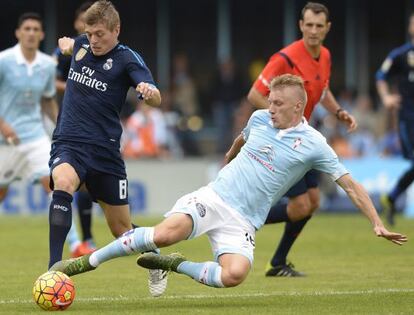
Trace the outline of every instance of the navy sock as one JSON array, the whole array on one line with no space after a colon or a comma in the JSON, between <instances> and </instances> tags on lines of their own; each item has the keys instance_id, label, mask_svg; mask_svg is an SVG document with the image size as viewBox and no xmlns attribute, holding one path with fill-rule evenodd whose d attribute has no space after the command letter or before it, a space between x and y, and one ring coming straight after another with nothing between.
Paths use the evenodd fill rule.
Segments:
<instances>
[{"instance_id":1,"label":"navy sock","mask_svg":"<svg viewBox=\"0 0 414 315\"><path fill-rule=\"evenodd\" d=\"M49 268L56 262L62 260L62 255L64 244L72 223L72 214L71 203L73 199L72 195L64 191L57 190L54 191L49 211L49 249L50 253Z\"/></svg>"},{"instance_id":2,"label":"navy sock","mask_svg":"<svg viewBox=\"0 0 414 315\"><path fill-rule=\"evenodd\" d=\"M286 264L286 259L289 251L295 241L305 225L311 217L311 215L299 221L293 222L286 222L284 233L277 249L271 261L271 265L273 266Z\"/></svg>"},{"instance_id":3,"label":"navy sock","mask_svg":"<svg viewBox=\"0 0 414 315\"><path fill-rule=\"evenodd\" d=\"M409 170L404 173L404 174L399 180L397 184L390 194L389 193L389 198L391 202L395 202L399 195L405 191L410 185L414 180L414 166L412 166Z\"/></svg>"},{"instance_id":4,"label":"navy sock","mask_svg":"<svg viewBox=\"0 0 414 315\"><path fill-rule=\"evenodd\" d=\"M287 213L287 203L283 202L278 202L276 205L272 206L268 214L265 224L279 223L282 222L289 222L290 220Z\"/></svg>"},{"instance_id":5,"label":"navy sock","mask_svg":"<svg viewBox=\"0 0 414 315\"><path fill-rule=\"evenodd\" d=\"M93 239L92 232L91 233L92 215L92 200L88 192L79 191L77 194L76 199L79 215L82 232L83 240L84 241Z\"/></svg>"}]
</instances>

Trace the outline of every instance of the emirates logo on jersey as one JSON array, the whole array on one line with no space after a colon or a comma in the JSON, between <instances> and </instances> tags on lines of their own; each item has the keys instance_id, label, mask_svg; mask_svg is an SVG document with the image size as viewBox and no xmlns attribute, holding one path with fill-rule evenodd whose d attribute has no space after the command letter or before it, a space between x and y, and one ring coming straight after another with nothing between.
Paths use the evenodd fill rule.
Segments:
<instances>
[{"instance_id":1,"label":"emirates logo on jersey","mask_svg":"<svg viewBox=\"0 0 414 315\"><path fill-rule=\"evenodd\" d=\"M94 76L95 72L96 71L86 66L81 67L81 72L77 72L72 68L69 69L68 80L72 80L76 82L94 89L104 92L108 89L108 83L97 80Z\"/></svg>"}]
</instances>

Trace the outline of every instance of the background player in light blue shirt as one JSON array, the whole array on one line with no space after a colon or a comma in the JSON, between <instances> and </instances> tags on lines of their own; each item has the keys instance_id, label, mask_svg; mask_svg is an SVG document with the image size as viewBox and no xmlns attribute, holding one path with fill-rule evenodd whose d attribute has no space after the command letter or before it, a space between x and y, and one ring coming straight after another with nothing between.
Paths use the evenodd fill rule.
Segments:
<instances>
[{"instance_id":1,"label":"background player in light blue shirt","mask_svg":"<svg viewBox=\"0 0 414 315\"><path fill-rule=\"evenodd\" d=\"M44 128L42 117L42 109L55 123L57 116L57 106L54 99L55 89L55 63L51 57L38 50L40 43L44 36L41 18L37 13L25 13L19 18L16 33L18 44L0 53L0 187L0 200L4 199L11 181L20 178L26 178L31 181L40 181L45 189L49 193L49 178L48 161L50 149L50 141Z\"/></svg>"},{"instance_id":2,"label":"background player in light blue shirt","mask_svg":"<svg viewBox=\"0 0 414 315\"><path fill-rule=\"evenodd\" d=\"M165 256L149 253L141 255L137 261L138 265L150 269L161 269L185 274L199 282L212 287L231 287L240 284L246 277L251 267L253 256L255 230L262 226L266 218L274 196L280 197L299 179L308 171L313 168L326 172L343 188L354 203L369 219L373 226L375 234L400 245L408 239L404 235L390 232L385 228L364 188L352 179L322 135L306 123L303 117L303 112L307 97L301 77L286 74L275 78L272 82L269 98L269 110L256 111L251 117L242 135L235 140L229 154L233 160L220 171L215 181L204 187L179 199L171 211L166 214L167 218L155 227L137 228L126 233L122 237L94 253L76 259L59 262L51 268L71 275L95 269L99 264L112 258L163 247L207 233L217 261L197 263L189 261L179 254L172 254Z\"/></svg>"}]
</instances>

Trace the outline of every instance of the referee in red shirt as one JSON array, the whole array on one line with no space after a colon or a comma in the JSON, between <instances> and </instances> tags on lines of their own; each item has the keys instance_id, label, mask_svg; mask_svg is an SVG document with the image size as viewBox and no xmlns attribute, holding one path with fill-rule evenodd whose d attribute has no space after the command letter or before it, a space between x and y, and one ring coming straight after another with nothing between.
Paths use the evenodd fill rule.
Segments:
<instances>
[{"instance_id":1,"label":"referee in red shirt","mask_svg":"<svg viewBox=\"0 0 414 315\"><path fill-rule=\"evenodd\" d=\"M315 107L319 102L331 113L336 115L337 119L348 125L348 132L357 129L357 124L353 116L341 108L329 88L329 82L331 70L331 59L329 50L322 45L325 38L331 27L328 9L323 4L308 2L302 10L299 25L303 38L287 46L272 56L249 92L248 99L256 108L268 108L269 83L276 76L288 73L300 76L304 79L308 100L305 109L304 115L308 121ZM311 170L295 185L285 194L289 199L288 204L279 203L273 206L265 223L286 222L284 233L277 249L266 269L266 276L304 276L304 273L296 271L291 263L288 263L286 259L289 251L302 229L313 213L319 207L320 195L318 187L318 174L315 170Z\"/></svg>"}]
</instances>

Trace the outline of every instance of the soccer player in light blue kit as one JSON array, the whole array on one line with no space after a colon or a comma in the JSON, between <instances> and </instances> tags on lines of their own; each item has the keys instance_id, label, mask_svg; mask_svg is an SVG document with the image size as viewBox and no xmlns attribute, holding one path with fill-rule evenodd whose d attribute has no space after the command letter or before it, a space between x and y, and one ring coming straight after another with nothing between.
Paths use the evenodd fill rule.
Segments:
<instances>
[{"instance_id":1,"label":"soccer player in light blue kit","mask_svg":"<svg viewBox=\"0 0 414 315\"><path fill-rule=\"evenodd\" d=\"M354 203L368 218L372 224L375 234L400 245L407 240L406 236L388 231L384 226L364 188L352 179L322 135L310 126L302 116L307 97L301 77L289 74L285 74L272 80L269 98L269 110L257 110L251 117L241 136L235 139L227 158L232 161L220 171L215 181L204 187L179 199L172 209L166 215L166 219L154 227L136 228L105 247L91 254L75 259L58 262L52 269L62 271L70 276L94 269L100 264L112 258L150 250L171 245L183 240L207 234L213 250L215 261L198 263L189 261L180 254L161 255L146 253L140 256L137 261L138 265L150 269L161 269L184 274L203 284L214 287L233 287L241 283L246 277L252 265L255 233L264 223L274 197L281 198L288 189L307 172L313 168L328 173L343 188Z\"/></svg>"},{"instance_id":2,"label":"soccer player in light blue kit","mask_svg":"<svg viewBox=\"0 0 414 315\"><path fill-rule=\"evenodd\" d=\"M16 34L18 42L15 46L0 52L0 130L2 137L0 137L0 202L6 197L9 186L14 180L22 178L32 182L40 182L46 192L50 194L49 181L49 169L48 165L50 148L51 144L43 123L42 112L46 114L52 122L56 123L58 108L54 99L55 91L55 61L49 56L38 50L41 41L44 37L41 17L36 13L27 12L18 19ZM80 243L75 226L73 225L67 237L70 246L74 247Z\"/></svg>"},{"instance_id":3,"label":"soccer player in light blue kit","mask_svg":"<svg viewBox=\"0 0 414 315\"><path fill-rule=\"evenodd\" d=\"M38 50L40 43L44 36L41 18L37 13L25 13L19 18L16 33L18 42L15 46L0 52L0 196L0 200L4 200L11 182L19 178L24 178L30 181L40 181L46 191L50 193L48 164L50 148L50 140L43 126L42 111L49 116L52 121L56 122L57 114L57 104L53 98L55 93L55 63L51 57Z\"/></svg>"}]
</instances>

